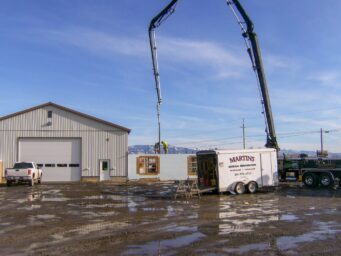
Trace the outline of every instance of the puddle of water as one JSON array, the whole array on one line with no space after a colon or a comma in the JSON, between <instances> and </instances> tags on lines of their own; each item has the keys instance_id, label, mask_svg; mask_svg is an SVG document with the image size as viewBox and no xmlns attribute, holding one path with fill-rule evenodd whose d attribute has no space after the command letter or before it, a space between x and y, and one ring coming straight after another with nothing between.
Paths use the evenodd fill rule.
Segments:
<instances>
[{"instance_id":1,"label":"puddle of water","mask_svg":"<svg viewBox=\"0 0 341 256\"><path fill-rule=\"evenodd\" d=\"M143 211L148 212L163 211L166 209L164 208L142 208Z\"/></svg>"},{"instance_id":2,"label":"puddle of water","mask_svg":"<svg viewBox=\"0 0 341 256\"><path fill-rule=\"evenodd\" d=\"M58 194L62 191L57 189L53 189L51 190L44 191L41 193L45 195L46 194Z\"/></svg>"},{"instance_id":3,"label":"puddle of water","mask_svg":"<svg viewBox=\"0 0 341 256\"><path fill-rule=\"evenodd\" d=\"M28 200L26 199L18 199L13 201L16 203L21 204L26 202Z\"/></svg>"},{"instance_id":4,"label":"puddle of water","mask_svg":"<svg viewBox=\"0 0 341 256\"><path fill-rule=\"evenodd\" d=\"M176 215L174 208L172 206L168 206L167 209L167 213L166 217L171 217Z\"/></svg>"},{"instance_id":5,"label":"puddle of water","mask_svg":"<svg viewBox=\"0 0 341 256\"><path fill-rule=\"evenodd\" d=\"M126 222L104 222L100 223L97 223L84 225L78 228L64 232L67 233L77 233L80 235L86 235L93 232L98 232L109 229L114 229L127 227L129 224Z\"/></svg>"},{"instance_id":6,"label":"puddle of water","mask_svg":"<svg viewBox=\"0 0 341 256\"><path fill-rule=\"evenodd\" d=\"M37 249L41 248L45 248L48 244L50 246L71 240L74 237L67 237L67 235L75 233L77 233L80 235L87 235L93 232L99 232L108 229L113 229L113 227L116 231L118 228L126 227L128 224L124 222L116 222L112 223L108 222L100 222L102 223L97 223L80 226L79 228L74 229L54 234L50 236L50 237L55 240L46 242L38 243L33 243L29 246L28 250L34 250L35 254L37 253Z\"/></svg>"},{"instance_id":7,"label":"puddle of water","mask_svg":"<svg viewBox=\"0 0 341 256\"><path fill-rule=\"evenodd\" d=\"M19 229L22 229L26 227L25 225L11 225L13 226L9 226L0 230L0 234L4 234L11 231Z\"/></svg>"},{"instance_id":8,"label":"puddle of water","mask_svg":"<svg viewBox=\"0 0 341 256\"><path fill-rule=\"evenodd\" d=\"M57 217L54 215L46 214L42 214L40 215L35 215L34 217L38 219L48 220L49 219L53 219Z\"/></svg>"},{"instance_id":9,"label":"puddle of water","mask_svg":"<svg viewBox=\"0 0 341 256\"><path fill-rule=\"evenodd\" d=\"M239 248L224 249L224 252L228 253L239 254L244 254L253 251L264 251L270 249L270 247L269 243L259 243L255 244L250 244L238 247Z\"/></svg>"},{"instance_id":10,"label":"puddle of water","mask_svg":"<svg viewBox=\"0 0 341 256\"><path fill-rule=\"evenodd\" d=\"M195 213L192 215L187 216L187 219L198 219L199 217L198 213Z\"/></svg>"},{"instance_id":11,"label":"puddle of water","mask_svg":"<svg viewBox=\"0 0 341 256\"><path fill-rule=\"evenodd\" d=\"M84 207L88 209L95 208L112 208L116 206L115 204L88 204Z\"/></svg>"},{"instance_id":12,"label":"puddle of water","mask_svg":"<svg viewBox=\"0 0 341 256\"><path fill-rule=\"evenodd\" d=\"M97 200L106 198L102 195L98 195L94 196L86 196L82 198L85 200Z\"/></svg>"},{"instance_id":13,"label":"puddle of water","mask_svg":"<svg viewBox=\"0 0 341 256\"><path fill-rule=\"evenodd\" d=\"M94 212L86 211L88 212L83 212L81 213L83 218L101 217L102 215L102 217L118 215L118 213L113 211L103 212ZM78 214L79 216L79 211Z\"/></svg>"},{"instance_id":14,"label":"puddle of water","mask_svg":"<svg viewBox=\"0 0 341 256\"><path fill-rule=\"evenodd\" d=\"M250 232L254 230L259 224L274 221L279 221L278 197L277 199L263 200L261 199L251 203L245 204L245 202L237 199L233 201L226 201L226 199L220 199L218 218L222 223L219 224L219 235L224 235L236 232ZM249 204L252 204L252 207L249 207Z\"/></svg>"},{"instance_id":15,"label":"puddle of water","mask_svg":"<svg viewBox=\"0 0 341 256\"><path fill-rule=\"evenodd\" d=\"M294 221L299 219L296 215L290 214L283 214L282 216L281 214L280 220L285 221Z\"/></svg>"},{"instance_id":16,"label":"puddle of water","mask_svg":"<svg viewBox=\"0 0 341 256\"><path fill-rule=\"evenodd\" d=\"M0 226L7 226L11 225L11 223L7 222L5 223L0 223Z\"/></svg>"},{"instance_id":17,"label":"puddle of water","mask_svg":"<svg viewBox=\"0 0 341 256\"><path fill-rule=\"evenodd\" d=\"M331 214L338 213L336 208L330 208L332 209L327 209L325 212L329 214Z\"/></svg>"},{"instance_id":18,"label":"puddle of water","mask_svg":"<svg viewBox=\"0 0 341 256\"><path fill-rule=\"evenodd\" d=\"M219 235L225 235L233 233L239 233L250 232L253 230L253 226L249 225L241 225L223 224L219 224Z\"/></svg>"},{"instance_id":19,"label":"puddle of water","mask_svg":"<svg viewBox=\"0 0 341 256\"><path fill-rule=\"evenodd\" d=\"M36 209L40 209L41 207L41 205L29 205L31 206L27 206L23 207L17 209L20 210L26 210L31 211Z\"/></svg>"},{"instance_id":20,"label":"puddle of water","mask_svg":"<svg viewBox=\"0 0 341 256\"><path fill-rule=\"evenodd\" d=\"M143 245L134 245L128 246L128 250L123 253L123 255L136 255L140 254L153 255L163 255L167 254L167 251L172 250L186 246L187 246L206 237L205 235L199 232L196 232L190 235L180 236L176 238L158 241L149 242ZM176 254L175 253L174 250L172 253Z\"/></svg>"},{"instance_id":21,"label":"puddle of water","mask_svg":"<svg viewBox=\"0 0 341 256\"><path fill-rule=\"evenodd\" d=\"M304 243L309 243L318 240L325 240L332 236L336 234L341 233L341 225L338 225L334 222L314 222L316 223L314 224L318 226L318 229L314 231L297 236L283 236L277 239L276 244L277 244L277 248L283 251L295 249L299 244Z\"/></svg>"},{"instance_id":22,"label":"puddle of water","mask_svg":"<svg viewBox=\"0 0 341 256\"><path fill-rule=\"evenodd\" d=\"M43 221L53 220L60 219L60 218L55 216L55 215L46 214L43 214L39 215L29 216L29 221L30 225L42 225L44 224Z\"/></svg>"},{"instance_id":23,"label":"puddle of water","mask_svg":"<svg viewBox=\"0 0 341 256\"><path fill-rule=\"evenodd\" d=\"M41 201L46 202L62 202L70 200L69 198L63 197L43 197Z\"/></svg>"},{"instance_id":24,"label":"puddle of water","mask_svg":"<svg viewBox=\"0 0 341 256\"><path fill-rule=\"evenodd\" d=\"M174 224L175 225L167 226L163 229L168 232L195 232L199 229L196 227L182 226L178 226Z\"/></svg>"}]
</instances>

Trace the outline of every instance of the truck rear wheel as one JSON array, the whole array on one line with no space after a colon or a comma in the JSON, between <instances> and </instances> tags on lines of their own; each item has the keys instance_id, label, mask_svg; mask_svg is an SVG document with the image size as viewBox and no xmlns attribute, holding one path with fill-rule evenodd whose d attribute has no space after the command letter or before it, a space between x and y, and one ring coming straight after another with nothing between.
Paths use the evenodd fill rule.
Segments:
<instances>
[{"instance_id":1,"label":"truck rear wheel","mask_svg":"<svg viewBox=\"0 0 341 256\"><path fill-rule=\"evenodd\" d=\"M248 183L247 188L248 192L251 193L256 193L258 189L258 186L256 182L254 181L252 181Z\"/></svg>"},{"instance_id":2,"label":"truck rear wheel","mask_svg":"<svg viewBox=\"0 0 341 256\"><path fill-rule=\"evenodd\" d=\"M320 183L323 187L327 187L331 186L334 181L331 174L329 173L324 173L320 175Z\"/></svg>"},{"instance_id":3,"label":"truck rear wheel","mask_svg":"<svg viewBox=\"0 0 341 256\"><path fill-rule=\"evenodd\" d=\"M245 191L245 187L244 183L240 182L238 182L235 187L235 192L238 194L243 194Z\"/></svg>"},{"instance_id":4,"label":"truck rear wheel","mask_svg":"<svg viewBox=\"0 0 341 256\"><path fill-rule=\"evenodd\" d=\"M316 187L318 183L318 176L316 174L312 173L311 173L307 172L309 173L304 173L303 177L302 179L304 184L308 187Z\"/></svg>"}]
</instances>

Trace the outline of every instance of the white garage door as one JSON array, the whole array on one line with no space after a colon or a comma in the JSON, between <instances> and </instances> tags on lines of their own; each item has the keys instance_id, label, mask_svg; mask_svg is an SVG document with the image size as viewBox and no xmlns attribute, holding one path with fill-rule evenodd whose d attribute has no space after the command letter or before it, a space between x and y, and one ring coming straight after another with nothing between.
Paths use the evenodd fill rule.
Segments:
<instances>
[{"instance_id":1,"label":"white garage door","mask_svg":"<svg viewBox=\"0 0 341 256\"><path fill-rule=\"evenodd\" d=\"M43 170L43 181L79 181L81 178L81 140L79 139L60 138L56 139L46 138L21 138L19 141L19 161L36 162Z\"/></svg>"}]
</instances>

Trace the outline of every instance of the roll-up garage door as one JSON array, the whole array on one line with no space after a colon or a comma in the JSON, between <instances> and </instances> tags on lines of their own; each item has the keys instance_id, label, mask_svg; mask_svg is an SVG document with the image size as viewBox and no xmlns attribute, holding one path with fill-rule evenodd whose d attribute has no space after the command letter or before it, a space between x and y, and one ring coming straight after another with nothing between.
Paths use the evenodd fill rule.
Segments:
<instances>
[{"instance_id":1,"label":"roll-up garage door","mask_svg":"<svg viewBox=\"0 0 341 256\"><path fill-rule=\"evenodd\" d=\"M37 163L39 167L43 169L43 177L42 181L80 181L81 177L81 139L65 138L21 138L19 141L19 161L33 162Z\"/></svg>"}]
</instances>

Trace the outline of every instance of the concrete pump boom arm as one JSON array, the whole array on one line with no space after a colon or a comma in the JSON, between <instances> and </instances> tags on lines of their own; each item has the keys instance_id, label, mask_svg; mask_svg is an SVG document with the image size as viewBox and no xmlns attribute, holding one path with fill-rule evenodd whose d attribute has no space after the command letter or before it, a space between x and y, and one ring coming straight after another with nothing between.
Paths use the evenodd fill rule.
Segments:
<instances>
[{"instance_id":1,"label":"concrete pump boom arm","mask_svg":"<svg viewBox=\"0 0 341 256\"><path fill-rule=\"evenodd\" d=\"M158 101L158 105L162 103L161 89L160 84L160 78L158 65L157 56L156 38L155 33L155 29L166 19L174 12L176 3L179 1L177 0L172 0L166 7L151 20L148 31L149 32L149 36L150 46L152 57L153 69L156 87Z\"/></svg>"},{"instance_id":2,"label":"concrete pump boom arm","mask_svg":"<svg viewBox=\"0 0 341 256\"><path fill-rule=\"evenodd\" d=\"M152 58L153 70L156 87L157 97L157 104L156 108L157 108L158 131L158 145L157 145L159 154L161 151L161 133L160 110L160 106L162 102L161 88L160 81L160 77L157 59L157 51L156 40L155 29L174 12L178 0L172 0L166 7L151 20L148 31L149 32L149 36L150 46Z\"/></svg>"},{"instance_id":3,"label":"concrete pump boom arm","mask_svg":"<svg viewBox=\"0 0 341 256\"><path fill-rule=\"evenodd\" d=\"M279 150L272 113L270 101L267 84L265 76L261 54L256 33L254 31L254 25L250 18L238 0L225 0L228 6L230 7L238 21L239 25L241 26L247 47L247 51L250 57L254 70L256 74L260 92L262 106L265 116L265 120L267 140L265 146L269 148L274 148L278 151ZM152 56L154 74L156 86L158 101L157 105L159 128L159 150L161 145L160 138L160 105L162 101L160 83L160 78L157 60L157 51L155 33L155 29L174 12L178 0L172 0L161 12L152 19L149 26L149 33L150 45ZM234 10L233 5L237 8L238 13ZM240 15L243 21L240 20ZM246 23L246 29L244 26Z\"/></svg>"},{"instance_id":4,"label":"concrete pump boom arm","mask_svg":"<svg viewBox=\"0 0 341 256\"><path fill-rule=\"evenodd\" d=\"M269 148L275 148L278 152L279 146L277 141L274 123L272 113L270 101L267 84L265 76L261 54L257 37L256 33L254 31L254 27L253 23L243 7L238 0L226 0L227 3L231 8L239 23L242 28L244 37L249 40L249 44L247 41L248 48L248 52L250 56L258 81L261 96L261 100L263 109L265 116L266 129L267 137L267 141L265 146ZM232 2L240 14L244 22L240 21L238 15L233 9ZM243 26L243 23L247 24L246 25L246 30Z\"/></svg>"}]
</instances>

